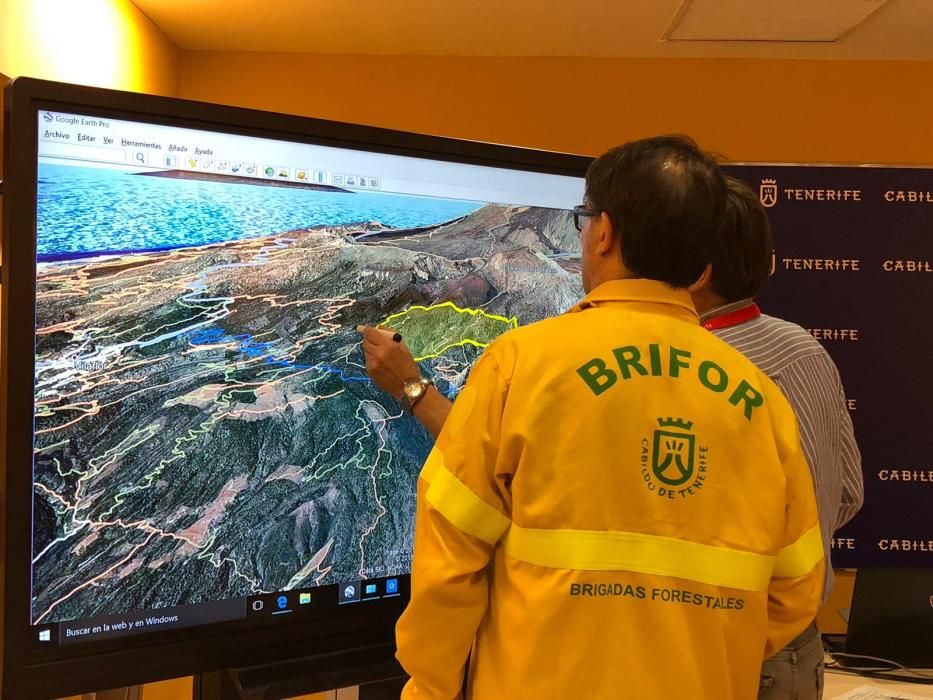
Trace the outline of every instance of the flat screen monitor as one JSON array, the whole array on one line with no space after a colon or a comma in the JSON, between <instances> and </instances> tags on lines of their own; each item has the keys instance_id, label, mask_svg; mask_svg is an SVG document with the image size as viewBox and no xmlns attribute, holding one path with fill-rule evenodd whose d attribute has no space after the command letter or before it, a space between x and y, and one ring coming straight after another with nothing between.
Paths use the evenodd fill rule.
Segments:
<instances>
[{"instance_id":1,"label":"flat screen monitor","mask_svg":"<svg viewBox=\"0 0 933 700\"><path fill-rule=\"evenodd\" d=\"M4 695L63 694L216 668L311 655L392 637L392 625L408 598L417 475L432 444L425 430L366 375L357 325L388 325L402 334L427 378L453 399L485 346L508 329L563 312L581 297L579 239L568 209L581 202L587 159L22 79L6 90L2 308L3 467L6 550Z\"/></svg>"}]
</instances>

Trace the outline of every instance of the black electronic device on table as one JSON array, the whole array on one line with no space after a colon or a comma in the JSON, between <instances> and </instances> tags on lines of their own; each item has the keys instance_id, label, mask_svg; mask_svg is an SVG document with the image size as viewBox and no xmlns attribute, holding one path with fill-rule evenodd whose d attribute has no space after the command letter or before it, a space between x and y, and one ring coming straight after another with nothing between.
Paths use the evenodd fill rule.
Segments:
<instances>
[{"instance_id":1,"label":"black electronic device on table","mask_svg":"<svg viewBox=\"0 0 933 700\"><path fill-rule=\"evenodd\" d=\"M45 698L233 667L314 668L340 684L365 679L364 669L391 664L394 624L408 597L416 479L431 442L424 430L366 376L356 326L387 323L403 334L426 374L446 395L455 396L478 353L502 331L564 311L580 297L579 240L568 209L581 202L587 158L19 78L5 89L0 367L0 463L3 498L3 698ZM238 679L269 685L268 674L247 670Z\"/></svg>"},{"instance_id":2,"label":"black electronic device on table","mask_svg":"<svg viewBox=\"0 0 933 700\"><path fill-rule=\"evenodd\" d=\"M852 668L879 668L878 658L891 661L910 668L933 669L933 568L861 568L857 573L845 644L845 655L839 658L841 664Z\"/></svg>"}]
</instances>

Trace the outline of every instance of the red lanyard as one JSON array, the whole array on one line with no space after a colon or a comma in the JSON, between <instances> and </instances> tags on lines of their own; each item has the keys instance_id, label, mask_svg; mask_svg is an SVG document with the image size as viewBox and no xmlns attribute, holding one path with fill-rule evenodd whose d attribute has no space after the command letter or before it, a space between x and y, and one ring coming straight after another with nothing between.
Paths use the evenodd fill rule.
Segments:
<instances>
[{"instance_id":1,"label":"red lanyard","mask_svg":"<svg viewBox=\"0 0 933 700\"><path fill-rule=\"evenodd\" d=\"M713 330L731 327L758 318L761 314L760 309L756 303L752 303L746 307L711 318L702 323L703 327L708 330Z\"/></svg>"}]
</instances>

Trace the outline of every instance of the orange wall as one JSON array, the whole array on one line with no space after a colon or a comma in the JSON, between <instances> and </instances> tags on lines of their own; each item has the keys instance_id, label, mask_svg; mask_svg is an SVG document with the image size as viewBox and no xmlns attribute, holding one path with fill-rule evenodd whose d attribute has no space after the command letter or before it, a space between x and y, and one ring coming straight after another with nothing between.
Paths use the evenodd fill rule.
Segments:
<instances>
[{"instance_id":1,"label":"orange wall","mask_svg":"<svg viewBox=\"0 0 933 700\"><path fill-rule=\"evenodd\" d=\"M11 77L25 76L155 94L173 95L177 89L178 49L147 16L128 0L0 0L0 71Z\"/></svg>"},{"instance_id":2,"label":"orange wall","mask_svg":"<svg viewBox=\"0 0 933 700\"><path fill-rule=\"evenodd\" d=\"M662 132L685 132L731 160L933 164L933 139L929 139L929 124L933 122L933 74L928 63L742 59L461 58L453 57L335 56L300 54L183 52L180 59L179 93L182 97L438 134L592 154L631 138Z\"/></svg>"}]
</instances>

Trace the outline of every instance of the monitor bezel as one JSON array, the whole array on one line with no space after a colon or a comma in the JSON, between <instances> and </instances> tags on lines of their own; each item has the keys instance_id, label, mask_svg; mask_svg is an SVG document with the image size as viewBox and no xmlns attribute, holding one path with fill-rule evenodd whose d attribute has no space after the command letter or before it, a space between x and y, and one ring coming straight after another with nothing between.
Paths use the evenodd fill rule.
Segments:
<instances>
[{"instance_id":1,"label":"monitor bezel","mask_svg":"<svg viewBox=\"0 0 933 700\"><path fill-rule=\"evenodd\" d=\"M581 177L592 159L588 157L448 138L227 106L24 78L20 78L7 85L4 92L3 213L0 279L0 503L3 606L2 680L4 697L25 693L32 697L73 694L101 688L123 686L218 669L260 664L369 645L391 643L395 620L406 602L403 597L376 610L341 610L325 622L262 625L259 629L244 629L240 621L71 646L59 646L38 656L28 641L34 628L28 624L31 575L33 386L35 350L36 227L39 111L50 110L337 147L534 172ZM28 463L31 469L8 469L8 465Z\"/></svg>"}]
</instances>

